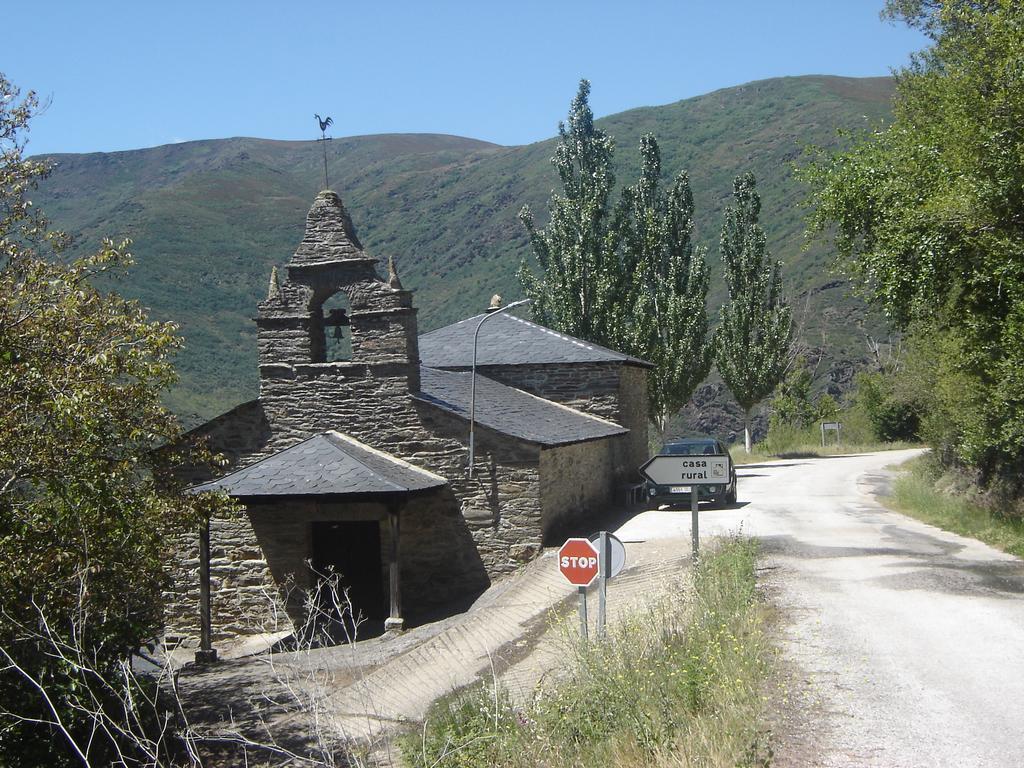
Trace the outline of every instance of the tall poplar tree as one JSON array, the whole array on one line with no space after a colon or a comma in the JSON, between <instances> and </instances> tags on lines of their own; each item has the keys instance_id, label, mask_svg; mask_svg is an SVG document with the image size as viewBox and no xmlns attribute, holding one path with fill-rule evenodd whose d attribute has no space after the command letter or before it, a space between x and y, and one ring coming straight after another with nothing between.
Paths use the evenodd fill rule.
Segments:
<instances>
[{"instance_id":1,"label":"tall poplar tree","mask_svg":"<svg viewBox=\"0 0 1024 768\"><path fill-rule=\"evenodd\" d=\"M688 175L682 171L676 176L666 194L661 185L662 166L659 147L654 136L649 134L641 139L641 176L637 183L624 189L617 211L616 224L622 255L622 273L630 278L624 282L623 314L629 322L621 330L628 351L655 364L648 378L649 412L651 420L663 436L669 420L689 399L694 389L706 376L710 368L713 349L709 340L706 306L708 272L704 247L694 247L692 240L694 205Z\"/></svg>"},{"instance_id":2,"label":"tall poplar tree","mask_svg":"<svg viewBox=\"0 0 1024 768\"><path fill-rule=\"evenodd\" d=\"M615 182L612 166L614 143L611 137L596 127L588 101L591 84L581 79L578 92L571 105L567 123L559 123L560 142L552 159L561 180L562 194L553 193L549 203L550 217L547 225L538 231L529 207L523 207L519 217L526 227L541 273L538 277L525 261L520 268L520 277L526 293L532 300L532 314L538 322L568 334L606 345L614 345L616 340L615 297L621 294L621 277L611 225L610 196Z\"/></svg>"},{"instance_id":3,"label":"tall poplar tree","mask_svg":"<svg viewBox=\"0 0 1024 768\"><path fill-rule=\"evenodd\" d=\"M734 205L726 208L720 244L729 301L721 308L721 323L716 335L716 361L719 372L744 412L744 440L747 453L751 451L750 419L753 408L773 391L784 375L792 340L793 330L791 310L783 296L780 262L772 260L767 250L765 233L759 224L760 202L753 173L747 172L734 180Z\"/></svg>"}]
</instances>

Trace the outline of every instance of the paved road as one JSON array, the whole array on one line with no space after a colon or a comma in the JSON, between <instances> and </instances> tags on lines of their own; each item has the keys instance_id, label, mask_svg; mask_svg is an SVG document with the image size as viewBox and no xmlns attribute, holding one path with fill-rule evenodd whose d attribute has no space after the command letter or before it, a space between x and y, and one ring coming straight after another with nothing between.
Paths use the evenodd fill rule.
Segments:
<instances>
[{"instance_id":1,"label":"paved road","mask_svg":"<svg viewBox=\"0 0 1024 768\"><path fill-rule=\"evenodd\" d=\"M832 766L1024 766L1024 564L1021 560L883 509L870 495L884 479L883 467L909 457L913 452L783 461L739 468L740 509L701 512L702 535L739 530L762 539L767 574L782 611L784 655L796 664L798 686L793 700L803 702L808 723L795 743L784 744L778 764ZM689 513L664 510L638 515L620 530L620 539L637 541L689 535Z\"/></svg>"}]
</instances>

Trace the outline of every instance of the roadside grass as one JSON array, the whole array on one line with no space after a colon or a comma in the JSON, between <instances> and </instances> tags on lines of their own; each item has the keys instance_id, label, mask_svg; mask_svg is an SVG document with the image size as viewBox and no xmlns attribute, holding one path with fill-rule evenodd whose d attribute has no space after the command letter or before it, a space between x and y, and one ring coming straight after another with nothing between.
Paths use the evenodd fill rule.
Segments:
<instances>
[{"instance_id":1,"label":"roadside grass","mask_svg":"<svg viewBox=\"0 0 1024 768\"><path fill-rule=\"evenodd\" d=\"M730 454L735 464L740 465L785 459L795 459L845 455L872 452L920 448L922 444L905 442L894 442L890 443L872 443L829 445L824 447L808 443L789 446L785 450L771 451L762 444L755 444L750 454L746 453L742 445L730 447Z\"/></svg>"},{"instance_id":2,"label":"roadside grass","mask_svg":"<svg viewBox=\"0 0 1024 768\"><path fill-rule=\"evenodd\" d=\"M942 490L943 476L931 456L925 455L899 466L903 471L894 482L891 506L897 511L948 531L977 539L996 548L1019 557L1024 557L1024 520L1018 517L1002 516L967 497Z\"/></svg>"},{"instance_id":3,"label":"roadside grass","mask_svg":"<svg viewBox=\"0 0 1024 768\"><path fill-rule=\"evenodd\" d=\"M766 439L754 445L751 453L747 454L741 444L730 447L730 454L737 465L780 459L809 458L921 447L917 444L904 442L880 442L873 439L869 431L854 421L847 427L845 421L841 444L835 444L835 432L827 435L827 445L821 446L820 427L800 428L783 425L773 426Z\"/></svg>"},{"instance_id":4,"label":"roadside grass","mask_svg":"<svg viewBox=\"0 0 1024 768\"><path fill-rule=\"evenodd\" d=\"M764 766L770 762L769 729L765 726L768 701L764 693L770 669L770 647L765 626L768 611L756 598L754 576L756 543L736 536L710 550L697 567L692 588L680 591L673 599L620 625L604 640L569 644L563 676L536 691L530 702L517 704L496 684L481 684L437 702L430 710L421 733L408 734L400 744L405 762L417 768L525 768L529 766L654 766Z\"/></svg>"}]
</instances>

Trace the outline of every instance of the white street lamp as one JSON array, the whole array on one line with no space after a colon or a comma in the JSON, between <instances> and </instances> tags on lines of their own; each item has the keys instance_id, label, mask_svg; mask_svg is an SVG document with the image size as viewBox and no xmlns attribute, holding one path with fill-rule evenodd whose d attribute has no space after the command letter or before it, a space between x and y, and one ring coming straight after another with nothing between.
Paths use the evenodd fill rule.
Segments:
<instances>
[{"instance_id":1,"label":"white street lamp","mask_svg":"<svg viewBox=\"0 0 1024 768\"><path fill-rule=\"evenodd\" d=\"M474 336L471 379L470 416L469 447L469 457L467 473L468 477L473 477L474 467L474 455L475 399L478 338L482 325L492 317L501 313L528 303L532 300L528 298L513 302L503 307L489 311L478 323Z\"/></svg>"}]
</instances>

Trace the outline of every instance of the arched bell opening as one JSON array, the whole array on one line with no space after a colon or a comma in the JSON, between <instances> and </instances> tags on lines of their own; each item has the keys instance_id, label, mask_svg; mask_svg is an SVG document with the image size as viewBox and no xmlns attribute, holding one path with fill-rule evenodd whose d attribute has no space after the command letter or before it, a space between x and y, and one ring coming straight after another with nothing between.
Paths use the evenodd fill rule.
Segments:
<instances>
[{"instance_id":1,"label":"arched bell opening","mask_svg":"<svg viewBox=\"0 0 1024 768\"><path fill-rule=\"evenodd\" d=\"M310 326L312 362L342 362L351 361L353 352L350 322L351 305L347 295L342 289L322 301L319 307L315 306L311 307L311 321Z\"/></svg>"}]
</instances>

